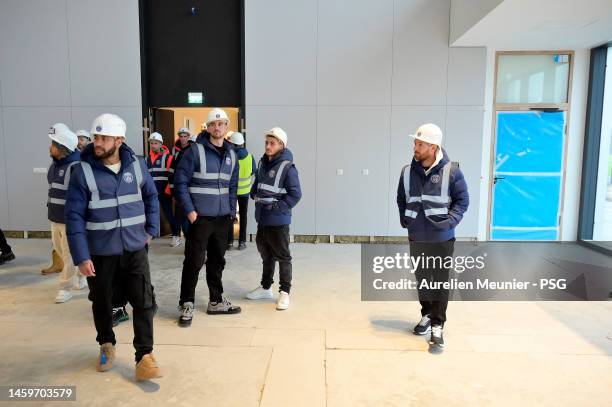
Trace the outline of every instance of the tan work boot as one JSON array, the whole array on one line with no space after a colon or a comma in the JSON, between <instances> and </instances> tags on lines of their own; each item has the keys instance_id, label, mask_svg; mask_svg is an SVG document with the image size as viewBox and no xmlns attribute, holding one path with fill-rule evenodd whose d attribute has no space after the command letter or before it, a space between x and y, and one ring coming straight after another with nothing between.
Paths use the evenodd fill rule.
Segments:
<instances>
[{"instance_id":1,"label":"tan work boot","mask_svg":"<svg viewBox=\"0 0 612 407\"><path fill-rule=\"evenodd\" d=\"M105 343L100 346L100 351L97 363L97 371L102 372L108 371L112 368L115 357L115 346L111 343Z\"/></svg>"},{"instance_id":2,"label":"tan work boot","mask_svg":"<svg viewBox=\"0 0 612 407\"><path fill-rule=\"evenodd\" d=\"M137 363L135 372L136 380L139 381L162 377L161 371L152 353L143 356L143 358Z\"/></svg>"},{"instance_id":3,"label":"tan work boot","mask_svg":"<svg viewBox=\"0 0 612 407\"><path fill-rule=\"evenodd\" d=\"M46 275L46 274L57 273L61 272L63 268L63 262L61 258L58 253L54 250L52 252L52 265L47 268L41 270L41 274Z\"/></svg>"}]
</instances>

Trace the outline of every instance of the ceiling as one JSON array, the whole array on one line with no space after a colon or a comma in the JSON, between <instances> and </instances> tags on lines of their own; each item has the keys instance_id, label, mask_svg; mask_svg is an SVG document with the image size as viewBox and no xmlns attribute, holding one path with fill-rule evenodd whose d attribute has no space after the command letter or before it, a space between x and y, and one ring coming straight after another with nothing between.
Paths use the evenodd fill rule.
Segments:
<instances>
[{"instance_id":1,"label":"ceiling","mask_svg":"<svg viewBox=\"0 0 612 407\"><path fill-rule=\"evenodd\" d=\"M591 48L612 41L612 0L504 0L452 42L451 46L487 46L495 49L514 50L546 50Z\"/></svg>"}]
</instances>

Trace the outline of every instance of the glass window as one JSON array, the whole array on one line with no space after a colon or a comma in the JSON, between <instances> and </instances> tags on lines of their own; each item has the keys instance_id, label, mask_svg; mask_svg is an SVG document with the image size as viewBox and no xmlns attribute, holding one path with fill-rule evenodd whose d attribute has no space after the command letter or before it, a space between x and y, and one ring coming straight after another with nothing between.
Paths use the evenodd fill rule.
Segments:
<instances>
[{"instance_id":1,"label":"glass window","mask_svg":"<svg viewBox=\"0 0 612 407\"><path fill-rule=\"evenodd\" d=\"M608 48L602 120L599 154L599 162L597 180L596 201L594 219L593 240L597 241L612 242L612 47Z\"/></svg>"},{"instance_id":2,"label":"glass window","mask_svg":"<svg viewBox=\"0 0 612 407\"><path fill-rule=\"evenodd\" d=\"M519 54L501 54L498 58L498 64L496 98L496 104L558 104L567 103L570 59L570 54L545 54L541 55Z\"/></svg>"}]
</instances>

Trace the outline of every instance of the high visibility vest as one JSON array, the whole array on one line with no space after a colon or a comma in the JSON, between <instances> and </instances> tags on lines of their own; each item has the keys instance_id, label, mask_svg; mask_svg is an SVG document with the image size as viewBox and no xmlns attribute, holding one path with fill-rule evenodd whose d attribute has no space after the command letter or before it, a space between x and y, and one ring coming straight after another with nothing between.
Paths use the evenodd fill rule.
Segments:
<instances>
[{"instance_id":1,"label":"high visibility vest","mask_svg":"<svg viewBox=\"0 0 612 407\"><path fill-rule=\"evenodd\" d=\"M281 161L272 167L265 170L260 159L257 171L257 190L255 199L256 203L271 204L283 198L287 193L286 189L279 186L284 184L284 180L288 171L291 167L292 162L288 160Z\"/></svg>"},{"instance_id":2,"label":"high visibility vest","mask_svg":"<svg viewBox=\"0 0 612 407\"><path fill-rule=\"evenodd\" d=\"M200 143L196 143L191 148L195 150L196 155L199 159L199 163L192 176L188 189L193 203L197 211L200 216L220 216L230 214L229 187L232 174L237 163L236 152L232 149L226 149L225 155L222 157L220 162L215 156L214 159L207 159L207 154L213 156L219 154L215 151L206 151L204 145Z\"/></svg>"},{"instance_id":3,"label":"high visibility vest","mask_svg":"<svg viewBox=\"0 0 612 407\"><path fill-rule=\"evenodd\" d=\"M158 182L159 181L168 182L168 175L167 160L168 156L165 151L160 158L159 154L154 162L153 162L150 155L148 156L146 161L149 173L150 173L154 181Z\"/></svg>"},{"instance_id":4,"label":"high visibility vest","mask_svg":"<svg viewBox=\"0 0 612 407\"><path fill-rule=\"evenodd\" d=\"M250 153L244 158L239 161L239 177L237 195L247 195L250 193L254 180L254 175L252 169L252 164L253 158Z\"/></svg>"},{"instance_id":5,"label":"high visibility vest","mask_svg":"<svg viewBox=\"0 0 612 407\"><path fill-rule=\"evenodd\" d=\"M74 161L59 166L56 162L53 162L48 171L47 177L49 185L47 206L48 208L48 219L52 222L65 224L65 218L64 213L66 201L66 196L70 180L71 171L73 166L79 163L79 161Z\"/></svg>"},{"instance_id":6,"label":"high visibility vest","mask_svg":"<svg viewBox=\"0 0 612 407\"><path fill-rule=\"evenodd\" d=\"M95 175L102 176L100 171L94 172L90 164L84 160L81 163L86 183L91 195L91 199L88 204L86 228L88 232L88 238L102 240L109 237L106 232L118 229L126 229L125 233L129 235L136 235L140 234L143 242L147 239L143 229L146 222L145 209L141 189L144 177L139 159L134 156L135 160L125 169L120 172L121 179L116 190L100 190Z\"/></svg>"},{"instance_id":7,"label":"high visibility vest","mask_svg":"<svg viewBox=\"0 0 612 407\"><path fill-rule=\"evenodd\" d=\"M422 187L415 185L411 182L411 166L407 165L402 169L404 188L406 199L406 208L404 216L415 219L422 208L426 217L434 222L438 222L448 218L448 213L451 202L450 191L450 180L451 170L458 167L457 163L447 162L442 168L435 173L430 174Z\"/></svg>"}]
</instances>

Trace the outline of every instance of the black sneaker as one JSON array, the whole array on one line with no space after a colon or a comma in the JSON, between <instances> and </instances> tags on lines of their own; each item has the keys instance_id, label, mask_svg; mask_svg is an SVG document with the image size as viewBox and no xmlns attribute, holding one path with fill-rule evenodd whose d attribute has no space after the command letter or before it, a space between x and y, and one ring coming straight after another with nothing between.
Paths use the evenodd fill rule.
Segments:
<instances>
[{"instance_id":1,"label":"black sneaker","mask_svg":"<svg viewBox=\"0 0 612 407\"><path fill-rule=\"evenodd\" d=\"M246 249L246 242L239 242L238 250L242 250Z\"/></svg>"},{"instance_id":2,"label":"black sneaker","mask_svg":"<svg viewBox=\"0 0 612 407\"><path fill-rule=\"evenodd\" d=\"M229 251L233 250L233 245L234 244L228 243L227 247L227 251Z\"/></svg>"},{"instance_id":3,"label":"black sneaker","mask_svg":"<svg viewBox=\"0 0 612 407\"><path fill-rule=\"evenodd\" d=\"M0 264L14 260L16 258L13 252L11 251L7 252L2 252L0 255Z\"/></svg>"},{"instance_id":4,"label":"black sneaker","mask_svg":"<svg viewBox=\"0 0 612 407\"><path fill-rule=\"evenodd\" d=\"M424 335L430 331L431 329L431 321L429 317L429 315L424 315L421 319L419 323L413 328L413 333L416 335Z\"/></svg>"},{"instance_id":5,"label":"black sneaker","mask_svg":"<svg viewBox=\"0 0 612 407\"><path fill-rule=\"evenodd\" d=\"M179 306L180 315L178 321L178 325L181 327L189 327L192 322L194 310L194 302L185 302L184 304Z\"/></svg>"},{"instance_id":6,"label":"black sneaker","mask_svg":"<svg viewBox=\"0 0 612 407\"><path fill-rule=\"evenodd\" d=\"M120 323L129 320L129 315L126 310L125 307L116 307L118 308L113 308L113 312L112 319L113 327L116 327Z\"/></svg>"},{"instance_id":7,"label":"black sneaker","mask_svg":"<svg viewBox=\"0 0 612 407\"><path fill-rule=\"evenodd\" d=\"M443 336L443 329L442 325L435 325L431 327L431 334L429 344L430 344L429 351L430 353L437 354L442 353L445 346Z\"/></svg>"},{"instance_id":8,"label":"black sneaker","mask_svg":"<svg viewBox=\"0 0 612 407\"><path fill-rule=\"evenodd\" d=\"M241 308L238 306L232 305L230 301L226 298L223 298L221 302L208 302L207 314L213 315L222 314L237 314L241 312Z\"/></svg>"}]
</instances>

